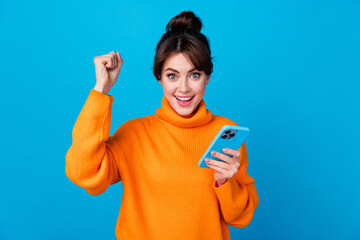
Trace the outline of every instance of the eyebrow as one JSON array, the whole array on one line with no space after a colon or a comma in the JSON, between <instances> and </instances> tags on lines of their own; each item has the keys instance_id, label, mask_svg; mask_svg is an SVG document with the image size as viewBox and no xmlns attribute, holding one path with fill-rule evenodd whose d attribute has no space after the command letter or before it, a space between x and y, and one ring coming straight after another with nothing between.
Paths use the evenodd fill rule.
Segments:
<instances>
[{"instance_id":1,"label":"eyebrow","mask_svg":"<svg viewBox=\"0 0 360 240\"><path fill-rule=\"evenodd\" d=\"M177 70L171 68L167 68L165 71L165 72L169 70L179 73ZM192 69L188 71L191 72L197 69L195 68Z\"/></svg>"}]
</instances>

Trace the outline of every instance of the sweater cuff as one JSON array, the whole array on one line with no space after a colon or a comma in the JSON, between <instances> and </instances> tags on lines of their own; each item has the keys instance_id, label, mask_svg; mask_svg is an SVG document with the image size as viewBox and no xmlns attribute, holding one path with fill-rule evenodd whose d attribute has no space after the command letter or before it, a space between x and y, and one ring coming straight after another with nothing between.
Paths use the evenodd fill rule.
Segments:
<instances>
[{"instance_id":1,"label":"sweater cuff","mask_svg":"<svg viewBox=\"0 0 360 240\"><path fill-rule=\"evenodd\" d=\"M224 184L219 187L216 186L216 180L214 180L213 184L213 188L218 196L222 195L225 196L231 194L231 193L241 191L241 189L239 185L235 179L236 178L232 177L228 179L227 180Z\"/></svg>"},{"instance_id":2,"label":"sweater cuff","mask_svg":"<svg viewBox=\"0 0 360 240\"><path fill-rule=\"evenodd\" d=\"M110 95L104 94L96 90L92 89L91 90L85 104L86 105L91 109L90 112L94 112L100 114L102 115L100 116L104 116L104 109L107 113L107 110L112 110L112 105L114 97Z\"/></svg>"},{"instance_id":3,"label":"sweater cuff","mask_svg":"<svg viewBox=\"0 0 360 240\"><path fill-rule=\"evenodd\" d=\"M99 136L100 140L104 141L109 137L110 131L110 126L112 106L113 101L114 97L109 95L104 94L96 90L92 89L91 90L81 111L78 117L74 126L73 133L83 137L95 136ZM96 135L100 133L100 136Z\"/></svg>"},{"instance_id":4,"label":"sweater cuff","mask_svg":"<svg viewBox=\"0 0 360 240\"><path fill-rule=\"evenodd\" d=\"M90 95L93 95L95 97L102 98L100 97L104 98L108 98L112 99L114 98L113 96L102 93L94 89L91 89L90 91Z\"/></svg>"}]
</instances>

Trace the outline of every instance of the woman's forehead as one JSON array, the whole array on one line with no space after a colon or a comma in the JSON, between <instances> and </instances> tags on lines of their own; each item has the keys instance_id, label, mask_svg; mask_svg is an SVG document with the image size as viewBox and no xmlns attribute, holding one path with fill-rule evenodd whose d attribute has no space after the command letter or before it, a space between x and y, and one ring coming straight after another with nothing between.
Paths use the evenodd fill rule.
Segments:
<instances>
[{"instance_id":1,"label":"woman's forehead","mask_svg":"<svg viewBox=\"0 0 360 240\"><path fill-rule=\"evenodd\" d=\"M179 53L172 55L167 58L164 64L164 71L165 71L169 68L179 71L189 71L195 68L193 64L186 58L184 54L180 53Z\"/></svg>"}]
</instances>

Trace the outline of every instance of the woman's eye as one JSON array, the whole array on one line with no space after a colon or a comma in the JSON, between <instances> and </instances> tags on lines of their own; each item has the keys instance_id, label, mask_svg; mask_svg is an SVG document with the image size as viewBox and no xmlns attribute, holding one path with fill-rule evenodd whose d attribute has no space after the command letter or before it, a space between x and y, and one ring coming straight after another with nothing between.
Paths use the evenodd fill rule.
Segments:
<instances>
[{"instance_id":1,"label":"woman's eye","mask_svg":"<svg viewBox=\"0 0 360 240\"><path fill-rule=\"evenodd\" d=\"M199 78L200 77L200 73L194 73L190 76L193 78Z\"/></svg>"},{"instance_id":2,"label":"woman's eye","mask_svg":"<svg viewBox=\"0 0 360 240\"><path fill-rule=\"evenodd\" d=\"M172 74L168 74L168 78L171 79L176 79L176 75Z\"/></svg>"}]
</instances>

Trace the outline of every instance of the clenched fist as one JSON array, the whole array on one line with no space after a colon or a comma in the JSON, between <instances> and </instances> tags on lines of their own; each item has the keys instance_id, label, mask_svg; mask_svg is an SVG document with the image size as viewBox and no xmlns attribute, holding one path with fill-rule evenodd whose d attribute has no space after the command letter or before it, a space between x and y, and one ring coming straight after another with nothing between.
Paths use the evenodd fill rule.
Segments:
<instances>
[{"instance_id":1,"label":"clenched fist","mask_svg":"<svg viewBox=\"0 0 360 240\"><path fill-rule=\"evenodd\" d=\"M119 52L116 53L113 51L109 53L104 55L98 56L95 57L94 60L96 76L96 84L94 88L96 90L105 94L109 94L108 93L117 80L118 78L123 61L121 57Z\"/></svg>"}]
</instances>

